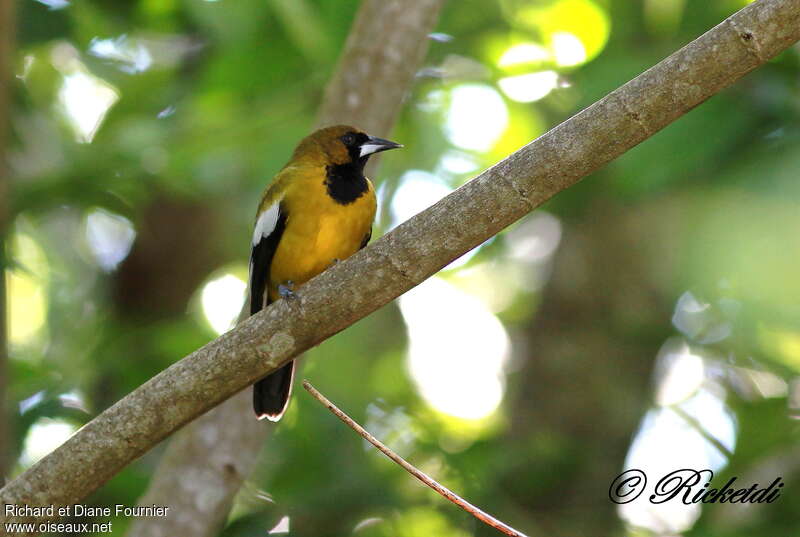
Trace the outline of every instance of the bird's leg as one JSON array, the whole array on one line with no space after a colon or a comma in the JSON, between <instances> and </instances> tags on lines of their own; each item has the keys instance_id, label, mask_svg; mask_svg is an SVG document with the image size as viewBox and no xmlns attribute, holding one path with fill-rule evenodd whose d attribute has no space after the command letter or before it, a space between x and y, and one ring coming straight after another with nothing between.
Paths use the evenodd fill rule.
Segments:
<instances>
[{"instance_id":1,"label":"bird's leg","mask_svg":"<svg viewBox=\"0 0 800 537\"><path fill-rule=\"evenodd\" d=\"M334 258L328 266L328 268L330 268L334 266L340 262L340 259L336 258Z\"/></svg>"},{"instance_id":2,"label":"bird's leg","mask_svg":"<svg viewBox=\"0 0 800 537\"><path fill-rule=\"evenodd\" d=\"M296 299L297 295L293 290L294 284L290 279L283 284L278 284L278 289L279 295L283 298L292 299Z\"/></svg>"}]
</instances>

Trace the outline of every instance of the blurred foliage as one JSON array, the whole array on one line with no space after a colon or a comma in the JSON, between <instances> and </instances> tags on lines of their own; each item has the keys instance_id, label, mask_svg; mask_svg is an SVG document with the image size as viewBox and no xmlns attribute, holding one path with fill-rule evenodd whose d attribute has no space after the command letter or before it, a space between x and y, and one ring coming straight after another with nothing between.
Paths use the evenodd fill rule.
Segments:
<instances>
[{"instance_id":1,"label":"blurred foliage","mask_svg":"<svg viewBox=\"0 0 800 537\"><path fill-rule=\"evenodd\" d=\"M800 213L800 55L795 47L578 185L559 195L545 208L443 272L436 286L420 286L418 298L385 308L307 354L303 376L411 461L490 513L532 535L794 535L797 526L800 327L798 276ZM19 472L79 426L162 369L214 337L225 311L238 312L241 283L246 267L253 214L261 191L311 125L358 4L326 0L73 2L19 1L17 76L12 111L13 235L9 245L10 389ZM376 177L383 199L376 236L685 44L747 3L742 0L464 0L447 4L429 54L393 136L407 148L384 158ZM288 517L290 535L428 536L494 535L490 530L421 486L362 442L304 393L297 393L288 414L266 446L262 463L238 497L224 536L263 534ZM708 505L691 513L656 515L621 513L608 499L608 486L634 452L633 446L648 435L676 454L698 433L685 423L676 435L658 426L676 405L695 419L722 443L733 455L674 461L672 468L704 463L719 470L716 484L736 475L744 486L781 477L786 484L776 504ZM89 500L97 505L136 504L159 455L158 448L123 471ZM442 411L441 398L469 407L472 418ZM114 519L115 534L123 536L128 520ZM496 316L503 325L473 324Z\"/></svg>"}]
</instances>

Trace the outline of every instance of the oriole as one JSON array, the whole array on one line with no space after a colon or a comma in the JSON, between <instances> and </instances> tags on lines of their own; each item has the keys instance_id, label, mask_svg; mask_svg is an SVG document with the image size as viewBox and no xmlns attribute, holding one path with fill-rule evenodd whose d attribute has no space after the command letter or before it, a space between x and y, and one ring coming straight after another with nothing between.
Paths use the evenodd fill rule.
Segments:
<instances>
[{"instance_id":1,"label":"oriole","mask_svg":"<svg viewBox=\"0 0 800 537\"><path fill-rule=\"evenodd\" d=\"M252 315L279 298L293 296L293 290L338 261L347 258L368 243L376 210L376 198L372 183L363 175L364 167L371 154L403 146L397 143L371 136L353 127L340 125L320 129L301 141L289 161L275 177L263 194L257 213L251 251L249 284ZM254 409L258 418L278 421L286 410L291 392L295 362L291 362L255 383L253 394Z\"/></svg>"}]
</instances>

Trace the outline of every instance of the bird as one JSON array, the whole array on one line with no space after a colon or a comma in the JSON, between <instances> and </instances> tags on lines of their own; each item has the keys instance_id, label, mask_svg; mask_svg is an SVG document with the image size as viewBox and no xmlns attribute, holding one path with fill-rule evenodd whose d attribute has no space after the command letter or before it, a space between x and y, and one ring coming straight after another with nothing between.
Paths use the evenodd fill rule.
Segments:
<instances>
[{"instance_id":1,"label":"bird","mask_svg":"<svg viewBox=\"0 0 800 537\"><path fill-rule=\"evenodd\" d=\"M364 167L372 154L401 147L398 143L369 135L357 128L345 125L336 125L319 129L300 141L287 164L278 172L264 192L257 210L249 266L250 312L251 316L279 299L295 299L297 288L332 265L350 256L367 245L371 237L377 205L373 184L364 176ZM259 420L279 421L287 409L292 389L295 365L293 360L256 382L253 388L253 408Z\"/></svg>"}]
</instances>

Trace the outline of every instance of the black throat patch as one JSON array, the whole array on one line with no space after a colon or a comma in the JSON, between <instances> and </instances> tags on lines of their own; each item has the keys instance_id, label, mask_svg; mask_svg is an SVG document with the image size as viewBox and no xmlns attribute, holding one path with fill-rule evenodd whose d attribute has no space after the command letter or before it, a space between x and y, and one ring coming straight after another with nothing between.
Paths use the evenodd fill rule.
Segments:
<instances>
[{"instance_id":1,"label":"black throat patch","mask_svg":"<svg viewBox=\"0 0 800 537\"><path fill-rule=\"evenodd\" d=\"M364 194L368 189L368 183L363 173L363 168L367 158L356 160L350 163L327 166L325 184L329 195L338 203L344 205L352 203Z\"/></svg>"}]
</instances>

